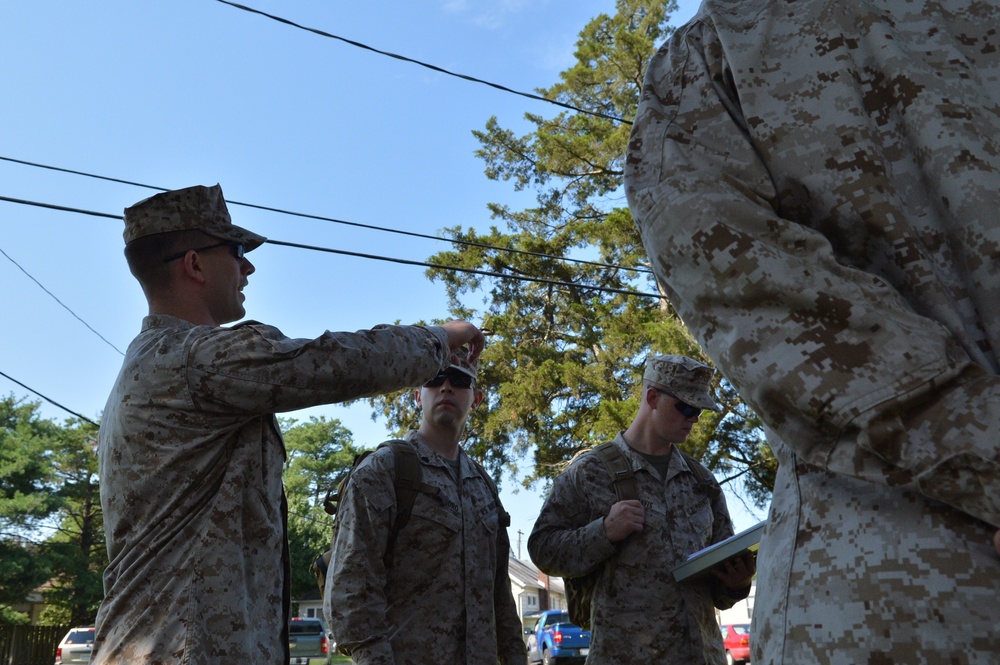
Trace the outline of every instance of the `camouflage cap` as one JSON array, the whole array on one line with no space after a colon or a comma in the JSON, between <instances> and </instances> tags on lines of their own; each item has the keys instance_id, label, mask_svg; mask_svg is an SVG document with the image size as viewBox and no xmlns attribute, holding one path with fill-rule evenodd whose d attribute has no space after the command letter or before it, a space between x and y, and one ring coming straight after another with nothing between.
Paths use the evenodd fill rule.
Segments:
<instances>
[{"instance_id":1,"label":"camouflage cap","mask_svg":"<svg viewBox=\"0 0 1000 665\"><path fill-rule=\"evenodd\" d=\"M711 382L715 371L712 367L681 355L655 355L647 359L643 379L661 386L682 401L699 408L721 412L721 408L715 401L711 393Z\"/></svg>"},{"instance_id":2,"label":"camouflage cap","mask_svg":"<svg viewBox=\"0 0 1000 665\"><path fill-rule=\"evenodd\" d=\"M244 251L254 250L265 241L264 237L232 224L220 184L209 187L196 186L159 193L135 204L124 211L125 224L124 237L126 245L137 238L160 233L184 230L199 230L214 237L244 244Z\"/></svg>"},{"instance_id":3,"label":"camouflage cap","mask_svg":"<svg viewBox=\"0 0 1000 665\"><path fill-rule=\"evenodd\" d=\"M448 369L454 369L470 376L474 379L477 379L478 369L478 357L474 362L469 362L470 351L466 345L457 349L452 352L452 364L449 365Z\"/></svg>"}]
</instances>

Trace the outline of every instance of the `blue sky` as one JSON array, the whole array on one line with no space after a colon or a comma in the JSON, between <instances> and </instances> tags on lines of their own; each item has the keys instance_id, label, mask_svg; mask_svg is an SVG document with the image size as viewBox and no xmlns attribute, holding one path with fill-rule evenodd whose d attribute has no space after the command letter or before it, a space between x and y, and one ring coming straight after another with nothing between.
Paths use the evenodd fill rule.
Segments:
<instances>
[{"instance_id":1,"label":"blue sky","mask_svg":"<svg viewBox=\"0 0 1000 665\"><path fill-rule=\"evenodd\" d=\"M281 24L213 0L94 0L34 0L0 3L0 128L0 156L167 188L220 183L228 199L429 235L456 224L484 229L491 224L486 203L499 201L516 209L532 204L531 193L517 193L509 183L487 181L472 133L494 115L514 132L528 132L524 112L555 115L559 108L435 72ZM0 201L0 277L4 306L0 371L88 418L98 419L126 348L146 311L145 302L122 257L122 222ZM388 0L369 3L247 0L244 4L346 38L525 92L552 85L571 63L577 34L594 15L615 12L611 0ZM427 280L419 267L265 245L250 255L257 269L246 290L248 317L274 324L291 337L312 337L325 330L355 330L397 321L405 323L447 317L444 288ZM272 239L421 261L448 244L232 206L234 221ZM114 214L155 191L0 160L0 196ZM385 425L370 420L367 407L327 406L289 415L340 418L362 445L385 439ZM537 491L510 492L519 484L504 477L504 499L515 520L510 533L516 548L518 530L527 537L541 501ZM0 394L37 398L0 376ZM693 15L698 3L684 0L674 18L677 25ZM42 415L61 421L67 413L43 402ZM754 523L729 499L739 529Z\"/></svg>"}]
</instances>

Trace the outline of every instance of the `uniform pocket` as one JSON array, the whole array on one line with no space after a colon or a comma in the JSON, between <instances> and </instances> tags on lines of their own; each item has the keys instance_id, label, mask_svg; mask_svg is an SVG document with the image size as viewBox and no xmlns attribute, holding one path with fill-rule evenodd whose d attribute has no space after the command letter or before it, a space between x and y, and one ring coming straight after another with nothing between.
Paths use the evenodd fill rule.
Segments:
<instances>
[{"instance_id":1,"label":"uniform pocket","mask_svg":"<svg viewBox=\"0 0 1000 665\"><path fill-rule=\"evenodd\" d=\"M680 537L675 540L676 546L680 552L686 556L711 544L714 519L711 501L706 497L702 497L698 500L690 502L683 513L683 521L678 524L678 533Z\"/></svg>"}]
</instances>

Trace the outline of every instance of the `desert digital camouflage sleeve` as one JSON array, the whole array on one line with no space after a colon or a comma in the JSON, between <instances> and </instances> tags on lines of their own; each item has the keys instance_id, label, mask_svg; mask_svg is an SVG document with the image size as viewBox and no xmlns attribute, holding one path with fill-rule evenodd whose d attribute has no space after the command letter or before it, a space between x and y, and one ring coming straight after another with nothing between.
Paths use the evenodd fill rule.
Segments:
<instances>
[{"instance_id":1,"label":"desert digital camouflage sleeve","mask_svg":"<svg viewBox=\"0 0 1000 665\"><path fill-rule=\"evenodd\" d=\"M822 87L808 68L809 48L836 48L772 30L767 45L785 56L780 74L731 64L730 53L761 49L756 32L737 33L724 43L708 21L694 21L651 61L627 156L626 191L647 252L674 308L740 393L802 459L833 470L892 485L907 486L993 524L1000 525L1000 390L993 352L984 353L983 331L962 320L977 303L935 265L957 259L949 245L928 246L931 222L924 213L917 229L907 225L909 208L924 202L932 212L941 207L919 192L923 172L950 172L956 234L985 255L997 254L996 230L962 217L963 209L999 206L997 173L951 149L945 133L929 141L929 163L916 167L881 147L858 114L882 112L878 89L860 97L850 85ZM905 111L935 127L939 116L960 111L943 97L915 102ZM870 271L859 268L876 248L849 246L863 228L896 253ZM997 270L976 260L981 289L975 298L1000 299L997 281L984 281ZM830 131L831 122L813 124L809 113L844 116L838 131ZM947 73L918 71L907 85L921 86L919 78ZM982 139L984 152L997 135L993 131ZM906 55L889 52L880 56L894 60ZM774 161L791 170L776 174Z\"/></svg>"}]
</instances>

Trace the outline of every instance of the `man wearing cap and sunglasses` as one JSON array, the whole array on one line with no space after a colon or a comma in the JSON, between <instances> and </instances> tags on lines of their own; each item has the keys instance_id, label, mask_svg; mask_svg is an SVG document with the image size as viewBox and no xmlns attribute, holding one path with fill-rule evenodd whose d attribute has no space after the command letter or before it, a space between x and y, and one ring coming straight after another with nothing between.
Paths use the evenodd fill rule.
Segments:
<instances>
[{"instance_id":1,"label":"man wearing cap and sunglasses","mask_svg":"<svg viewBox=\"0 0 1000 665\"><path fill-rule=\"evenodd\" d=\"M419 464L420 485L408 520L390 543L390 531L396 517L395 462L391 447L383 446L363 460L352 473L337 512L338 525L324 597L329 626L338 647L359 664L432 663L439 665L523 665L525 657L522 630L508 576L508 516L501 504L494 483L483 468L462 450L460 443L469 412L483 401L483 392L476 387L477 362L464 357L414 392L422 412L418 430L409 433L405 441L415 449Z\"/></svg>"},{"instance_id":2,"label":"man wearing cap and sunglasses","mask_svg":"<svg viewBox=\"0 0 1000 665\"><path fill-rule=\"evenodd\" d=\"M689 434L702 409L721 410L711 395L712 367L679 355L661 355L648 358L641 387L639 410L630 426L611 442L632 472L638 499L619 500L610 470L595 449L581 454L557 477L529 538L527 547L533 561L543 572L571 579L596 574L590 617L592 636L587 663L683 663L687 665L716 665L726 662L715 609L726 609L748 595L756 564L750 556L727 563L703 580L676 583L670 571L695 552L734 534L724 496L709 472L676 448Z\"/></svg>"},{"instance_id":3,"label":"man wearing cap and sunglasses","mask_svg":"<svg viewBox=\"0 0 1000 665\"><path fill-rule=\"evenodd\" d=\"M147 299L150 312L129 348L103 415L98 446L102 509L110 563L104 574L105 596L97 617L94 663L164 664L255 663L282 665L289 663L289 568L286 502L280 477L286 453L274 414L420 385L451 363L452 350L470 344L476 357L486 340L474 325L456 320L439 327L383 326L355 333L326 333L314 339L289 339L274 327L251 321L224 328L245 315L243 290L255 268L244 254L262 245L266 238L232 224L220 186L191 187L155 195L125 209L125 256Z\"/></svg>"}]
</instances>

